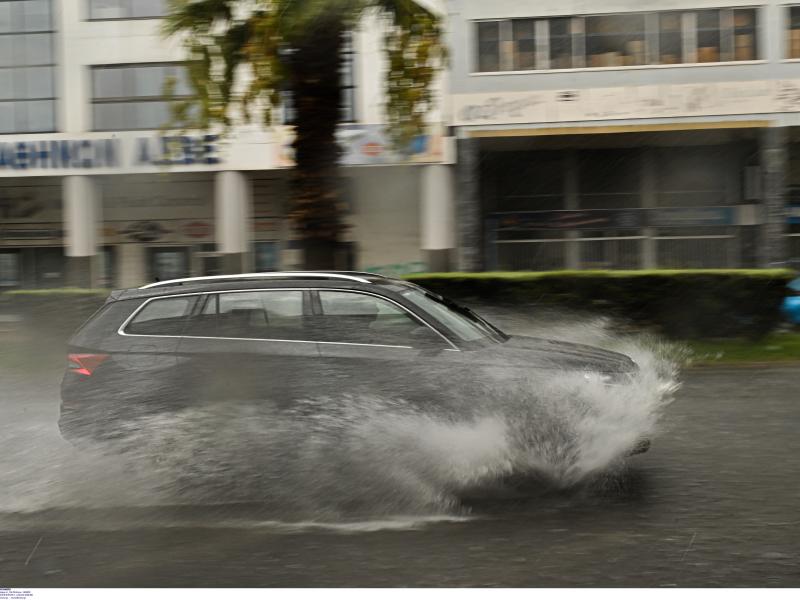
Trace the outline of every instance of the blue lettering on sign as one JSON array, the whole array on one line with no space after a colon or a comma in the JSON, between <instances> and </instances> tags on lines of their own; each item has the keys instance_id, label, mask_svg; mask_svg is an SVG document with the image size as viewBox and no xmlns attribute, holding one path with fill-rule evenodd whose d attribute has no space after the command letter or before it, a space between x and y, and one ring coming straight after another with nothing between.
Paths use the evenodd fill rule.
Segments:
<instances>
[{"instance_id":1,"label":"blue lettering on sign","mask_svg":"<svg viewBox=\"0 0 800 600\"><path fill-rule=\"evenodd\" d=\"M201 137L181 136L165 136L161 138L159 143L154 144L157 154L155 158L150 158L151 154L149 148L150 140L144 139L139 141L148 145L148 161L153 164L161 166L206 164L204 165L218 164L220 161L216 154L216 143L218 136L209 134Z\"/></svg>"},{"instance_id":2,"label":"blue lettering on sign","mask_svg":"<svg viewBox=\"0 0 800 600\"><path fill-rule=\"evenodd\" d=\"M117 147L120 141L116 139L101 139L99 140L76 140L40 141L9 143L0 143L0 168L19 170L40 169L51 168L58 169L77 168L81 169L106 168L119 167Z\"/></svg>"},{"instance_id":3,"label":"blue lettering on sign","mask_svg":"<svg viewBox=\"0 0 800 600\"><path fill-rule=\"evenodd\" d=\"M0 142L0 170L7 169L23 171L34 169L83 169L120 168L120 139L116 138L101 139L61 140L48 140L24 142ZM135 141L132 158L133 166L212 165L221 163L217 153L218 135L208 134L200 136L164 136L160 138L140 138Z\"/></svg>"}]
</instances>

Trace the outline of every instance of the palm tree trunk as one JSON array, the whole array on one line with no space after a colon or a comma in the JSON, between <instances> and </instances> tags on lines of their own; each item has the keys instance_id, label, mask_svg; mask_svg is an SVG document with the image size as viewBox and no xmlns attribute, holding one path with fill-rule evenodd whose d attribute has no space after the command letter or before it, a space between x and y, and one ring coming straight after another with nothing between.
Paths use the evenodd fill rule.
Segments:
<instances>
[{"instance_id":1,"label":"palm tree trunk","mask_svg":"<svg viewBox=\"0 0 800 600\"><path fill-rule=\"evenodd\" d=\"M307 33L297 46L291 58L291 84L296 110L295 137L294 146L296 166L293 174L291 190L291 215L304 246L304 268L309 269L325 270L336 268L336 252L342 229L340 194L339 163L341 151L336 139L336 130L340 119L342 96L340 71L341 67L344 24L339 17L333 15L319 21L317 27Z\"/></svg>"}]
</instances>

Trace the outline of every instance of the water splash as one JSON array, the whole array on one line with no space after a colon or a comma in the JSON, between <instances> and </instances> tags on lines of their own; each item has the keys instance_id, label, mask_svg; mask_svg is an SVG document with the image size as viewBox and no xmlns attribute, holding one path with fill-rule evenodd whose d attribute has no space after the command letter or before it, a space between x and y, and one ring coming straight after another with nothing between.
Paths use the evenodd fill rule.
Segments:
<instances>
[{"instance_id":1,"label":"water splash","mask_svg":"<svg viewBox=\"0 0 800 600\"><path fill-rule=\"evenodd\" d=\"M165 414L126 424L122 442L76 449L61 441L54 427L55 415L19 426L2 442L0 512L26 512L60 508L89 508L258 502L264 523L398 523L399 514L409 523L420 523L419 518L451 518L466 514L460 499L476 490L495 491L532 481L563 489L624 466L629 450L642 438L659 436L661 416L677 386L676 349L653 338L618 335L608 321L537 322L514 315L501 320L509 331L595 345L628 353L640 365L640 374L624 385L607 385L599 379L569 372L533 377L506 385L477 382L451 411L394 398L334 393L310 397L287 410L275 409L267 402L249 406L223 403L174 414Z\"/></svg>"}]
</instances>

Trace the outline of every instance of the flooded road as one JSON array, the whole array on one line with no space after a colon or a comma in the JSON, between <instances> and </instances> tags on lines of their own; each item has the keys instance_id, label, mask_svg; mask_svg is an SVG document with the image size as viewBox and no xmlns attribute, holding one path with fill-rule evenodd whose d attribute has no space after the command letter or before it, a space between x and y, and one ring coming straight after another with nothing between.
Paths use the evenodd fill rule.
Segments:
<instances>
[{"instance_id":1,"label":"flooded road","mask_svg":"<svg viewBox=\"0 0 800 600\"><path fill-rule=\"evenodd\" d=\"M661 422L662 431L647 454L633 458L612 477L598 479L569 490L531 490L526 497L479 496L465 500L459 510L361 518L275 518L274 512L258 504L145 505L135 479L129 484L108 464L84 475L96 479L66 506L54 490L23 483L58 477L66 447L32 440L57 437L57 371L40 376L37 383L6 374L4 379L0 500L0 587L99 586L800 586L800 469L797 465L800 448L800 368L764 369L696 370L683 373L683 386ZM92 494L114 499L107 503L93 503ZM28 444L23 462L14 450Z\"/></svg>"}]
</instances>

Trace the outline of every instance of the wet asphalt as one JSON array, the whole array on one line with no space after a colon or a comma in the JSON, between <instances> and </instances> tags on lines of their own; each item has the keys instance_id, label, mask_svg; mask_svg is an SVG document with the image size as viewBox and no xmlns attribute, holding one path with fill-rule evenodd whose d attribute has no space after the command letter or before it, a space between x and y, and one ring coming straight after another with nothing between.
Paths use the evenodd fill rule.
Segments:
<instances>
[{"instance_id":1,"label":"wet asphalt","mask_svg":"<svg viewBox=\"0 0 800 600\"><path fill-rule=\"evenodd\" d=\"M702 369L686 372L675 402L667 409L663 431L648 453L631 459L624 471L608 481L567 492L532 493L527 497L509 499L483 498L467 500L462 518L374 521L335 528L306 527L274 522L260 514L257 506L215 507L204 506L86 509L49 506L31 511L0 509L0 587L254 587L535 586L669 587L698 586L800 586L800 366L773 368ZM12 450L22 444L37 445L30 432L54 431L57 397L54 372L31 381L4 374L0 426L5 459L0 455L0 486L14 484L3 497L19 508L31 490L18 484L21 468ZM27 470L57 459L51 449L31 447Z\"/></svg>"}]
</instances>

